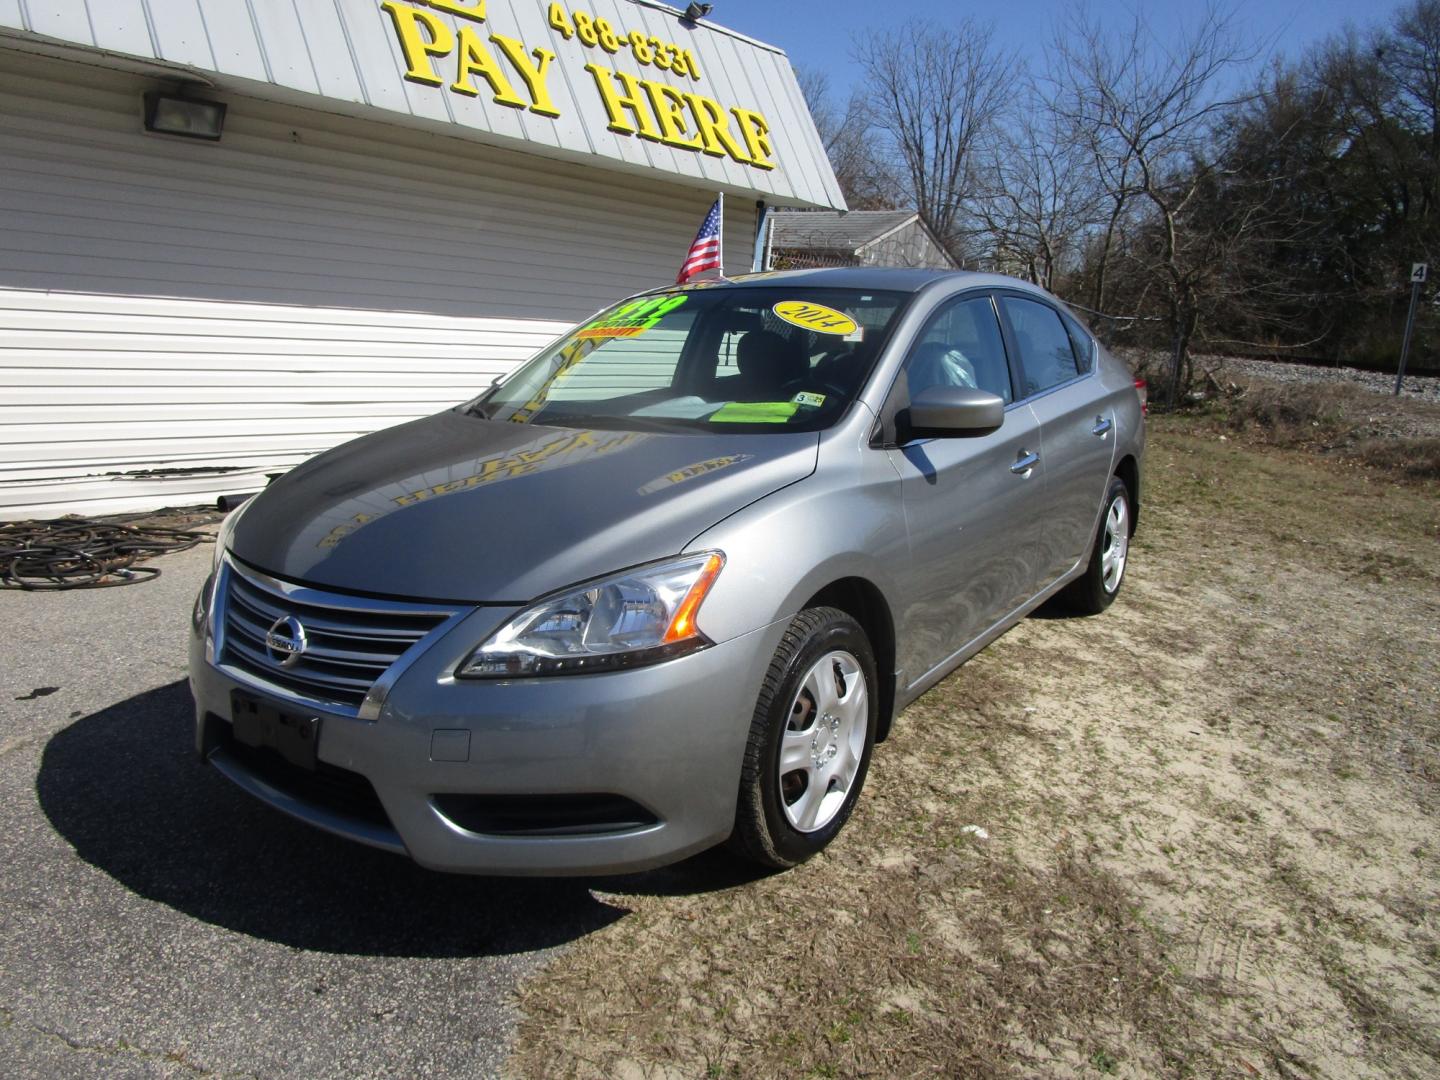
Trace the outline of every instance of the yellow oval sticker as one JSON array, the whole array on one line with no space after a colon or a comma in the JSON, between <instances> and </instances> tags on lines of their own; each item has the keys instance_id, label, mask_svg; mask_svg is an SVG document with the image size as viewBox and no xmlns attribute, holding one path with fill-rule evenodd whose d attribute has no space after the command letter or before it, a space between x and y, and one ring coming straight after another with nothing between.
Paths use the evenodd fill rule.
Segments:
<instances>
[{"instance_id":1,"label":"yellow oval sticker","mask_svg":"<svg viewBox=\"0 0 1440 1080\"><path fill-rule=\"evenodd\" d=\"M794 300L778 303L771 308L776 316L789 323L814 332L840 336L852 335L859 329L858 324L842 312L810 302Z\"/></svg>"}]
</instances>

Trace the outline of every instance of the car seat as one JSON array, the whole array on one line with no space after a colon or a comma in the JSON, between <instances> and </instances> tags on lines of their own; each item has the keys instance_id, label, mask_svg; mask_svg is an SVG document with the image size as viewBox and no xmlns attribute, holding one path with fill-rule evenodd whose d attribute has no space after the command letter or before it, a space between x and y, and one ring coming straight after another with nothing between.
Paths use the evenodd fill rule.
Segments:
<instances>
[{"instance_id":1,"label":"car seat","mask_svg":"<svg viewBox=\"0 0 1440 1080\"><path fill-rule=\"evenodd\" d=\"M805 378L809 371L808 359L799 341L770 330L753 330L746 333L739 341L736 358L739 371L738 398L759 401L779 399L781 388Z\"/></svg>"}]
</instances>

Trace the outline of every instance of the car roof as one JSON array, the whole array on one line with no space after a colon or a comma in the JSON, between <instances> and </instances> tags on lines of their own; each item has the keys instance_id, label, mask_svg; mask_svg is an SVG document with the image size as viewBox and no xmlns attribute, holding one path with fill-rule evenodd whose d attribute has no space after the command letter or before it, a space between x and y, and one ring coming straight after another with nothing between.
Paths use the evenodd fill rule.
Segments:
<instances>
[{"instance_id":1,"label":"car roof","mask_svg":"<svg viewBox=\"0 0 1440 1080\"><path fill-rule=\"evenodd\" d=\"M1005 275L972 271L878 267L841 267L815 269L763 272L737 275L728 279L698 281L684 286L669 286L653 292L721 289L742 287L875 289L915 293L937 282L950 281L970 287L1006 287L1039 291L1033 284Z\"/></svg>"}]
</instances>

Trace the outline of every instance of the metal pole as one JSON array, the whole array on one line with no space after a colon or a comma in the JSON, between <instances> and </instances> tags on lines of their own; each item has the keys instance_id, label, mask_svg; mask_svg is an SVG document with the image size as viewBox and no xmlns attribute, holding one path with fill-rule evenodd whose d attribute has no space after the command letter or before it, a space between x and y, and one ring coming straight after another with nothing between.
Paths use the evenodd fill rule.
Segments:
<instances>
[{"instance_id":1,"label":"metal pole","mask_svg":"<svg viewBox=\"0 0 1440 1080\"><path fill-rule=\"evenodd\" d=\"M1412 290L1394 391L1394 396L1398 396L1401 392L1412 336L1413 328L1418 300L1421 288L1421 282L1417 280L1412 282Z\"/></svg>"},{"instance_id":2,"label":"metal pole","mask_svg":"<svg viewBox=\"0 0 1440 1080\"><path fill-rule=\"evenodd\" d=\"M757 222L754 248L752 260L752 272L758 272L768 269L765 264L765 252L767 240L770 211L764 200L756 201Z\"/></svg>"}]
</instances>

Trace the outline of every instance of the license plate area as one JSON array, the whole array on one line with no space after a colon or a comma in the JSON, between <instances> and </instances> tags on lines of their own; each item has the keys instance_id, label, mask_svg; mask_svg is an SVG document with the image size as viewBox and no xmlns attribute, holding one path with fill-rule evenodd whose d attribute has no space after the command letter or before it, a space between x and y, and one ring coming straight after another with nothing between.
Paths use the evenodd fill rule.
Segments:
<instances>
[{"instance_id":1,"label":"license plate area","mask_svg":"<svg viewBox=\"0 0 1440 1080\"><path fill-rule=\"evenodd\" d=\"M287 713L242 692L235 691L231 694L233 735L237 742L250 747L273 749L291 764L310 770L317 768L317 750L320 722L318 717Z\"/></svg>"}]
</instances>

